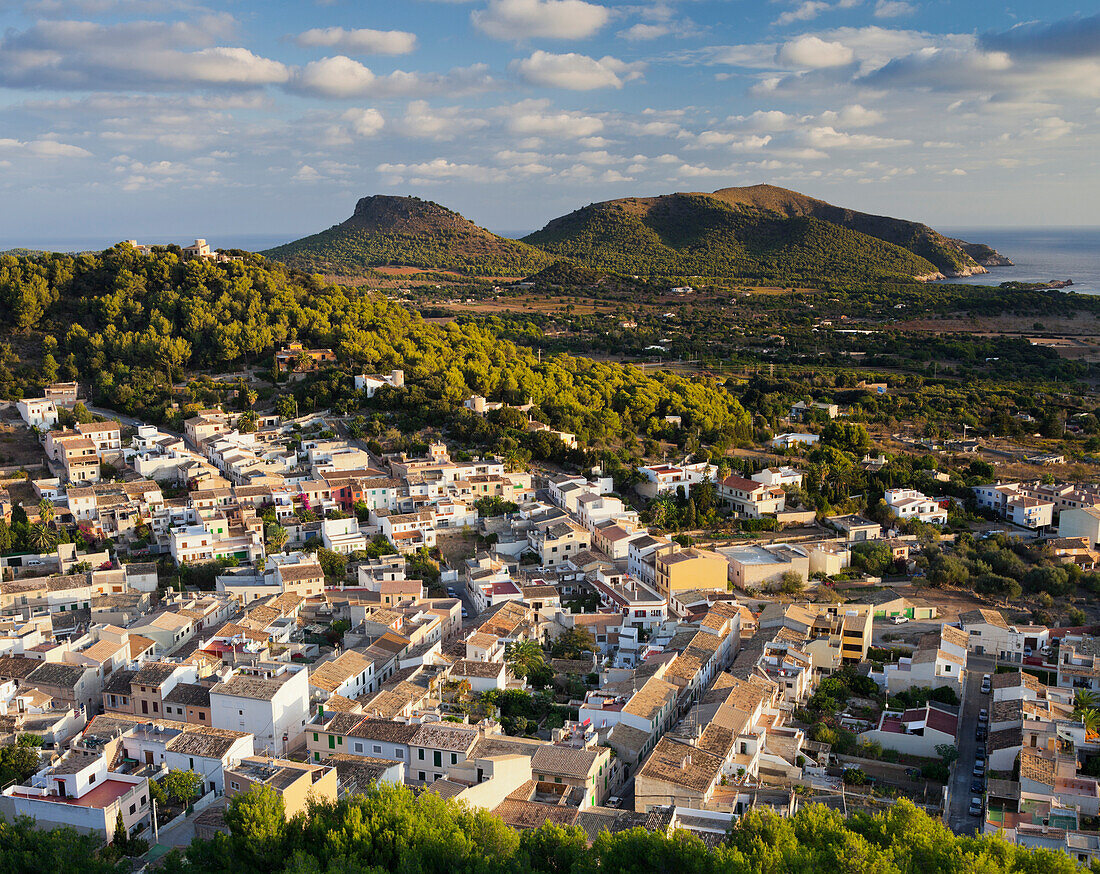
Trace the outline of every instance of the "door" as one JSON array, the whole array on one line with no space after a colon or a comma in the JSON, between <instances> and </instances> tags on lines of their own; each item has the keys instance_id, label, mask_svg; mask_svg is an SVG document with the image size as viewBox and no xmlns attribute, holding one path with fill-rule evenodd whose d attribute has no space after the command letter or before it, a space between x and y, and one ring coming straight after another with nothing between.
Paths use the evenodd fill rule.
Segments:
<instances>
[{"instance_id":1,"label":"door","mask_svg":"<svg viewBox=\"0 0 1100 874\"><path fill-rule=\"evenodd\" d=\"M331 749L335 749L336 744L334 735L328 735L328 744Z\"/></svg>"},{"instance_id":2,"label":"door","mask_svg":"<svg viewBox=\"0 0 1100 874\"><path fill-rule=\"evenodd\" d=\"M152 750L146 750L144 753L145 764L152 765L154 761L153 754Z\"/></svg>"}]
</instances>

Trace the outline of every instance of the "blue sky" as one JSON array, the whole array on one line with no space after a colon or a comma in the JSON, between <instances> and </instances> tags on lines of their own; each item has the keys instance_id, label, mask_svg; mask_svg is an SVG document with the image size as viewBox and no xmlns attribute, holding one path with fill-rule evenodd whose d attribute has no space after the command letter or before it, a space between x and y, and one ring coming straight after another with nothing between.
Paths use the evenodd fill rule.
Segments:
<instances>
[{"instance_id":1,"label":"blue sky","mask_svg":"<svg viewBox=\"0 0 1100 874\"><path fill-rule=\"evenodd\" d=\"M0 249L33 240L95 238L151 240L250 234L296 235L327 227L349 215L358 197L373 193L414 194L439 201L498 231L530 230L584 203L616 197L770 182L859 209L919 219L940 226L1100 225L1100 17L1095 6L1055 0L1001 4L963 0L639 0L633 3L557 0L238 2L210 5L182 0L0 0Z\"/></svg>"}]
</instances>

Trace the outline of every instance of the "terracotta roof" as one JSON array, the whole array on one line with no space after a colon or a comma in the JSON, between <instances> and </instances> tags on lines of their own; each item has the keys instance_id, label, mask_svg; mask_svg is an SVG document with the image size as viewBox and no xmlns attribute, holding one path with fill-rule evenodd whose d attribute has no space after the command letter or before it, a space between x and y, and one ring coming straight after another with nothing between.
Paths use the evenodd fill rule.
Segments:
<instances>
[{"instance_id":1,"label":"terracotta roof","mask_svg":"<svg viewBox=\"0 0 1100 874\"><path fill-rule=\"evenodd\" d=\"M183 755L220 759L226 755L241 738L250 737L249 733L204 727L195 727L176 736L167 743L165 749Z\"/></svg>"},{"instance_id":2,"label":"terracotta roof","mask_svg":"<svg viewBox=\"0 0 1100 874\"><path fill-rule=\"evenodd\" d=\"M590 773L594 764L606 750L601 747L584 749L553 744L544 744L535 749L531 762L531 770L540 774L558 775L577 778L586 778Z\"/></svg>"},{"instance_id":3,"label":"terracotta roof","mask_svg":"<svg viewBox=\"0 0 1100 874\"><path fill-rule=\"evenodd\" d=\"M377 740L390 743L401 744L408 744L416 734L420 727L419 725L398 722L382 719L368 718L360 721L356 726L352 736L369 740Z\"/></svg>"},{"instance_id":4,"label":"terracotta roof","mask_svg":"<svg viewBox=\"0 0 1100 874\"><path fill-rule=\"evenodd\" d=\"M464 753L471 749L478 738L478 731L473 728L462 728L455 724L428 723L419 725L409 745Z\"/></svg>"},{"instance_id":5,"label":"terracotta roof","mask_svg":"<svg viewBox=\"0 0 1100 874\"><path fill-rule=\"evenodd\" d=\"M513 828L522 829L535 829L547 822L562 826L575 824L579 811L575 808L529 801L506 799L491 812Z\"/></svg>"},{"instance_id":6,"label":"terracotta roof","mask_svg":"<svg viewBox=\"0 0 1100 874\"><path fill-rule=\"evenodd\" d=\"M683 787L696 792L705 792L718 778L722 764L722 759L706 751L691 745L675 741L666 736L660 740L638 773L638 777L656 780Z\"/></svg>"}]
</instances>

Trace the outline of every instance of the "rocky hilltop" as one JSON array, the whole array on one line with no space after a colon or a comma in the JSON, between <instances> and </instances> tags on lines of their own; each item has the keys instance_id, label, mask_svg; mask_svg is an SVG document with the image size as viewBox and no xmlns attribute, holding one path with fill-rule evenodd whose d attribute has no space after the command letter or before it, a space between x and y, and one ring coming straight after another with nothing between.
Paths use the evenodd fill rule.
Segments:
<instances>
[{"instance_id":1,"label":"rocky hilltop","mask_svg":"<svg viewBox=\"0 0 1100 874\"><path fill-rule=\"evenodd\" d=\"M923 281L986 272L982 260L991 264L1007 261L990 247L951 239L918 222L869 214L837 206L787 189L764 184L755 186L622 199L593 204L551 221L524 241L556 254L572 257L597 268L636 273L641 272L793 278L905 278Z\"/></svg>"},{"instance_id":2,"label":"rocky hilltop","mask_svg":"<svg viewBox=\"0 0 1100 874\"><path fill-rule=\"evenodd\" d=\"M356 275L375 268L394 267L415 267L427 270L453 271L466 274L525 275L548 265L552 260L546 254L523 243L498 236L440 204L415 197L375 195L359 199L351 217L327 230L260 253L307 271L343 275Z\"/></svg>"}]
</instances>

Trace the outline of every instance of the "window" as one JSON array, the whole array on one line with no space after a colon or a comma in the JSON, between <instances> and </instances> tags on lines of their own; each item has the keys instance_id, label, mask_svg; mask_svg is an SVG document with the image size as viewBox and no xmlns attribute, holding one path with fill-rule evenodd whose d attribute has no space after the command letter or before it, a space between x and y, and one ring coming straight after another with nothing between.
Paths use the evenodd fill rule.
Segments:
<instances>
[{"instance_id":1,"label":"window","mask_svg":"<svg viewBox=\"0 0 1100 874\"><path fill-rule=\"evenodd\" d=\"M433 762L436 767L442 767L442 752L438 750L433 752Z\"/></svg>"},{"instance_id":2,"label":"window","mask_svg":"<svg viewBox=\"0 0 1100 874\"><path fill-rule=\"evenodd\" d=\"M374 745L373 748L373 752L376 753L381 753L382 749L380 745ZM361 745L356 745L359 746Z\"/></svg>"},{"instance_id":3,"label":"window","mask_svg":"<svg viewBox=\"0 0 1100 874\"><path fill-rule=\"evenodd\" d=\"M420 760L424 760L425 756L425 750L421 747L418 751L418 759Z\"/></svg>"},{"instance_id":4,"label":"window","mask_svg":"<svg viewBox=\"0 0 1100 874\"><path fill-rule=\"evenodd\" d=\"M235 790L239 790L240 788L239 783L235 781L231 781L230 783L231 789Z\"/></svg>"},{"instance_id":5,"label":"window","mask_svg":"<svg viewBox=\"0 0 1100 874\"><path fill-rule=\"evenodd\" d=\"M457 754L452 752L451 757L451 764L453 765L457 764L458 760Z\"/></svg>"},{"instance_id":6,"label":"window","mask_svg":"<svg viewBox=\"0 0 1100 874\"><path fill-rule=\"evenodd\" d=\"M313 733L313 739L316 743L318 741L319 737L318 733L314 732L316 733Z\"/></svg>"},{"instance_id":7,"label":"window","mask_svg":"<svg viewBox=\"0 0 1100 874\"><path fill-rule=\"evenodd\" d=\"M396 758L400 760L403 760L403 750L399 748L398 747L395 751Z\"/></svg>"},{"instance_id":8,"label":"window","mask_svg":"<svg viewBox=\"0 0 1100 874\"><path fill-rule=\"evenodd\" d=\"M194 760L193 758L189 758L189 768L194 771Z\"/></svg>"},{"instance_id":9,"label":"window","mask_svg":"<svg viewBox=\"0 0 1100 874\"><path fill-rule=\"evenodd\" d=\"M129 814L132 815L136 812L136 804L131 804L129 807Z\"/></svg>"},{"instance_id":10,"label":"window","mask_svg":"<svg viewBox=\"0 0 1100 874\"><path fill-rule=\"evenodd\" d=\"M94 783L96 779L96 775L94 774L90 774L89 777L89 784Z\"/></svg>"},{"instance_id":11,"label":"window","mask_svg":"<svg viewBox=\"0 0 1100 874\"><path fill-rule=\"evenodd\" d=\"M425 780L425 772L421 771L419 772L418 773L418 778L420 782L424 782Z\"/></svg>"}]
</instances>

